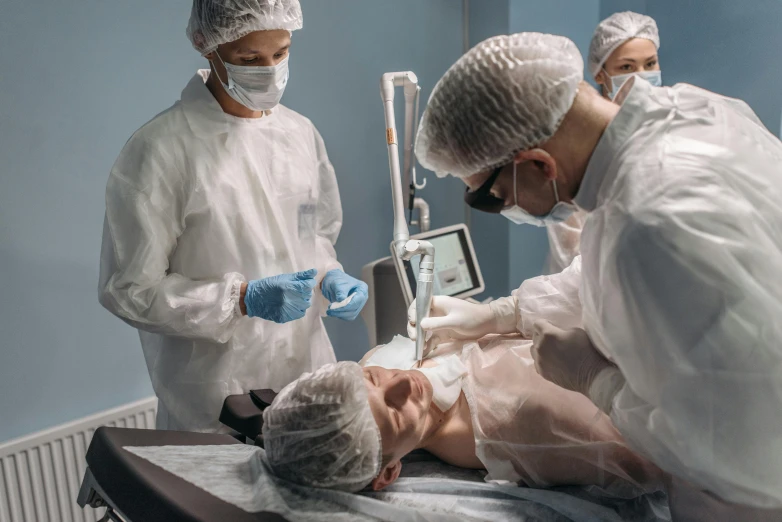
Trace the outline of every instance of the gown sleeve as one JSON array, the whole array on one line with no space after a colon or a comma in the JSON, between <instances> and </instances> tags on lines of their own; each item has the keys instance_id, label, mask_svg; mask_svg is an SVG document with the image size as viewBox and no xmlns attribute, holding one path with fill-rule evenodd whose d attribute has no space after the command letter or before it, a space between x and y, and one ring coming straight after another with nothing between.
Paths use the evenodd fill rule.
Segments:
<instances>
[{"instance_id":1,"label":"gown sleeve","mask_svg":"<svg viewBox=\"0 0 782 522\"><path fill-rule=\"evenodd\" d=\"M227 273L219 278L195 281L169 271L169 257L176 249L178 237L183 233L182 207L184 203L184 190L181 176L171 155L139 137L133 137L126 145L111 172L107 186L99 286L99 302L108 310L132 326L150 332L223 343L230 339L241 316L237 306L244 277L237 273Z\"/></svg>"}]
</instances>

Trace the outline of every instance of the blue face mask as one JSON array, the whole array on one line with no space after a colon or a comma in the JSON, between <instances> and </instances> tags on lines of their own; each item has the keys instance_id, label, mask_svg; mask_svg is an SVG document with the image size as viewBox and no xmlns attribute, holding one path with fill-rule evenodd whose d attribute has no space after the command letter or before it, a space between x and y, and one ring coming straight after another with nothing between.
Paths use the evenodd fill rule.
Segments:
<instances>
[{"instance_id":1,"label":"blue face mask","mask_svg":"<svg viewBox=\"0 0 782 522\"><path fill-rule=\"evenodd\" d=\"M514 181L513 185L514 195L514 205L506 208L501 211L502 215L511 221L516 224L531 224L537 226L546 226L552 224L563 222L577 210L574 204L560 201L555 180L552 180L552 184L556 203L547 214L540 216L535 216L520 207L517 202L516 175L516 164L514 161L513 168Z\"/></svg>"},{"instance_id":2,"label":"blue face mask","mask_svg":"<svg viewBox=\"0 0 782 522\"><path fill-rule=\"evenodd\" d=\"M658 87L662 86L661 71L657 70L658 71L645 71L634 73L625 74L613 76L609 76L613 89L609 92L610 99L614 99L622 86L630 77L635 76L642 78L648 82L653 86Z\"/></svg>"}]
</instances>

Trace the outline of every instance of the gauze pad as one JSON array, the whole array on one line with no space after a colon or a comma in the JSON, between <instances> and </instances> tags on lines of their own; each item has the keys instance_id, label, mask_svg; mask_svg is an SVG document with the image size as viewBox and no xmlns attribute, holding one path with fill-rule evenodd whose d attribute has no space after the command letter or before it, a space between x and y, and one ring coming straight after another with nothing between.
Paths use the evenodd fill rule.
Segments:
<instances>
[{"instance_id":1,"label":"gauze pad","mask_svg":"<svg viewBox=\"0 0 782 522\"><path fill-rule=\"evenodd\" d=\"M333 303L329 306L330 311L331 310L336 310L342 308L343 308L349 304L352 300L355 294L351 294L344 300L339 302Z\"/></svg>"},{"instance_id":2,"label":"gauze pad","mask_svg":"<svg viewBox=\"0 0 782 522\"><path fill-rule=\"evenodd\" d=\"M417 362L415 358L415 342L403 336L397 335L389 343L378 348L365 362L364 367L377 366L388 369L403 370L408 370L415 366Z\"/></svg>"},{"instance_id":3,"label":"gauze pad","mask_svg":"<svg viewBox=\"0 0 782 522\"><path fill-rule=\"evenodd\" d=\"M435 367L415 369L424 374L430 382L433 388L433 402L440 410L444 412L450 409L458 399L462 389L462 377L467 374L467 370L457 355L450 355L445 357L436 359L440 363Z\"/></svg>"}]
</instances>

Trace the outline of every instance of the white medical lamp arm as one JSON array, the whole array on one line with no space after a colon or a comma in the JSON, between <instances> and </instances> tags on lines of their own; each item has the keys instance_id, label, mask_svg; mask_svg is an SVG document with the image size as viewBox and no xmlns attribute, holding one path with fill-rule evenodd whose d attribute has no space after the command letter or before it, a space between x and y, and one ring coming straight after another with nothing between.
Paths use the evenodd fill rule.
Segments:
<instances>
[{"instance_id":1,"label":"white medical lamp arm","mask_svg":"<svg viewBox=\"0 0 782 522\"><path fill-rule=\"evenodd\" d=\"M404 163L403 167L404 179L404 183L403 187L408 187L411 183L418 190L422 190L426 185L426 180L419 184L416 176L414 146L414 142L417 131L419 110L420 88L414 75L411 71L410 73L405 73L413 76L411 82L415 82L415 89L409 87L409 83L405 82L404 90L405 100L404 155Z\"/></svg>"},{"instance_id":2,"label":"white medical lamp arm","mask_svg":"<svg viewBox=\"0 0 782 522\"><path fill-rule=\"evenodd\" d=\"M415 197L413 207L419 211L418 220L410 223L413 225L417 224L421 232L428 232L431 226L430 209L428 203L423 198Z\"/></svg>"},{"instance_id":3,"label":"white medical lamp arm","mask_svg":"<svg viewBox=\"0 0 782 522\"><path fill-rule=\"evenodd\" d=\"M392 244L393 253L405 260L409 260L416 255L421 255L416 296L416 334L416 359L422 361L425 343L425 335L421 327L422 320L428 316L431 304L434 261L434 246L426 241L410 240L408 228L404 213L404 206L394 110L394 88L399 86L404 88L408 109L414 101L418 90L417 77L413 72L403 72L385 73L381 78L381 96L384 106L388 152L394 214L394 238ZM413 111L411 107L406 113L406 138L412 142ZM415 161L406 154L405 160L411 162Z\"/></svg>"}]
</instances>

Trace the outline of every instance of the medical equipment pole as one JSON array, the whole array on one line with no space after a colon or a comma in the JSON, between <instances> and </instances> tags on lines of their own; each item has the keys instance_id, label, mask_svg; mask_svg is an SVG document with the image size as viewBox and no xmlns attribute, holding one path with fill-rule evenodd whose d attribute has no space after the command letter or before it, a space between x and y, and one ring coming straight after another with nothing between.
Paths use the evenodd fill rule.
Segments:
<instances>
[{"instance_id":1,"label":"medical equipment pole","mask_svg":"<svg viewBox=\"0 0 782 522\"><path fill-rule=\"evenodd\" d=\"M414 158L411 158L412 146L412 136L414 121L414 102L418 88L417 83L417 78L410 71L411 78L406 78L407 80L404 90L405 102L404 127L404 133L403 148L404 152L403 161L402 178L401 182L403 191L409 190L411 178L411 167L414 163ZM408 89L407 85L415 86Z\"/></svg>"},{"instance_id":2,"label":"medical equipment pole","mask_svg":"<svg viewBox=\"0 0 782 522\"><path fill-rule=\"evenodd\" d=\"M403 87L408 106L418 93L417 77L413 72L405 72L385 73L381 78L381 96L384 106L387 142L394 214L394 237L392 248L393 254L408 261L417 255L421 255L416 295L416 359L420 362L423 358L425 342L425 334L421 327L422 320L428 317L431 304L434 263L434 246L426 241L410 240L408 227L404 214L402 179L400 169L394 110L394 90L396 86ZM406 130L406 137L412 139L412 130ZM410 114L412 120L412 110L407 110L405 114Z\"/></svg>"}]
</instances>

